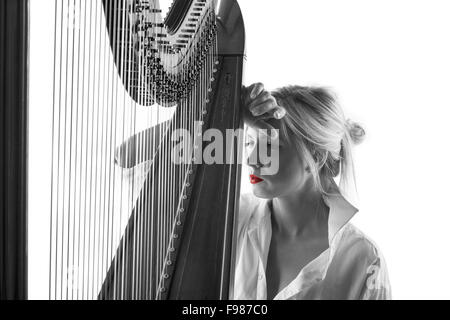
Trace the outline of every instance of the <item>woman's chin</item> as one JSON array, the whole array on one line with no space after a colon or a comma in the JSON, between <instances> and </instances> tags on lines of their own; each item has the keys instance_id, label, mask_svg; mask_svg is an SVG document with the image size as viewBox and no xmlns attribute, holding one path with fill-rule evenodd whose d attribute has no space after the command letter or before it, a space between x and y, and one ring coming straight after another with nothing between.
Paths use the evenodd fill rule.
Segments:
<instances>
[{"instance_id":1,"label":"woman's chin","mask_svg":"<svg viewBox=\"0 0 450 320\"><path fill-rule=\"evenodd\" d=\"M259 198L268 199L272 199L273 197L273 193L270 189L265 181L263 182L262 182L255 184L252 185L252 190L254 195Z\"/></svg>"}]
</instances>

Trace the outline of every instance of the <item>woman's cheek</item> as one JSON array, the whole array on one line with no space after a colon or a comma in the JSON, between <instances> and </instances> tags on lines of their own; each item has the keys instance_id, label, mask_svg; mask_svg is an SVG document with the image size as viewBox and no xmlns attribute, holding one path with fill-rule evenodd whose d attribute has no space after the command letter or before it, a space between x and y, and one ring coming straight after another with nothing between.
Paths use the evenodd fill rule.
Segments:
<instances>
[{"instance_id":1,"label":"woman's cheek","mask_svg":"<svg viewBox=\"0 0 450 320\"><path fill-rule=\"evenodd\" d=\"M280 156L280 162L279 177L283 180L286 185L297 185L302 178L303 174L303 170L301 161L297 158L295 154L286 155Z\"/></svg>"}]
</instances>

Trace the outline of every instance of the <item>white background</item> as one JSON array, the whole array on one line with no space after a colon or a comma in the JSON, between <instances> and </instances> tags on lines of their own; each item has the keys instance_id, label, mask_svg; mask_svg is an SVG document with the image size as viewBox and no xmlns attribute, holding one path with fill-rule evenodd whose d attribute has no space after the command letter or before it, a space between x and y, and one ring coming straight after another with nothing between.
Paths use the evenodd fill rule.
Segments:
<instances>
[{"instance_id":1,"label":"white background","mask_svg":"<svg viewBox=\"0 0 450 320\"><path fill-rule=\"evenodd\" d=\"M448 39L450 27L449 10L450 4L444 0L364 0L317 0L311 1L289 0L240 0L247 31L247 57L244 83L262 82L270 89L289 84L328 86L335 91L348 117L363 124L367 133L367 140L355 149L356 170L360 202L359 211L353 222L375 240L384 253L389 269L394 299L413 299L450 298L448 291L450 284L450 255L448 247L450 243L450 211L447 205L450 175L447 165L449 155L449 133L450 43ZM42 279L48 274L48 267L38 252L47 246L48 222L43 212L49 212L48 192L50 160L51 146L42 142L52 137L47 118L51 120L51 109L43 101L51 96L51 88L46 85L52 82L52 57L48 48L52 48L52 38L38 35L53 34L52 25L47 22L53 19L51 1L32 0L31 38L30 133L30 284L35 288L47 285ZM249 184L245 182L245 189L249 191Z\"/></svg>"}]
</instances>

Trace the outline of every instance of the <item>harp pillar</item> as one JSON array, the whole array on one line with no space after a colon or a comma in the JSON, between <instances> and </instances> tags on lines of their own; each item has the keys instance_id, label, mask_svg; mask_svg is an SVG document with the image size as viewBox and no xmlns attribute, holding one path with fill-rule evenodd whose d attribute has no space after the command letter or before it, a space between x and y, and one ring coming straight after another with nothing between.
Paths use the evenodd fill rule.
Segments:
<instances>
[{"instance_id":1,"label":"harp pillar","mask_svg":"<svg viewBox=\"0 0 450 320\"><path fill-rule=\"evenodd\" d=\"M0 141L0 168L1 172L0 185L0 300L27 299L27 239L26 235L27 223L27 117L28 91L28 76L27 72L28 56L28 0L2 0L0 4Z\"/></svg>"}]
</instances>

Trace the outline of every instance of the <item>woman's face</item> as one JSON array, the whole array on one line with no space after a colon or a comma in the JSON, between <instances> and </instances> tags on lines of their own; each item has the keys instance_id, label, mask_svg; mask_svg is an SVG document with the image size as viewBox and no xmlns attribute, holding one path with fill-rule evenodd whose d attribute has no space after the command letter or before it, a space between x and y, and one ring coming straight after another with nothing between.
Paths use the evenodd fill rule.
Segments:
<instances>
[{"instance_id":1,"label":"woman's face","mask_svg":"<svg viewBox=\"0 0 450 320\"><path fill-rule=\"evenodd\" d=\"M250 167L250 182L253 187L253 191L254 195L260 198L270 199L291 194L302 189L310 178L310 173L306 171L306 166L298 153L296 148L288 143L284 138L280 136L274 139L264 137L264 133L258 129L253 127L248 127L247 131L245 144L246 148L247 163ZM278 170L275 174L271 175L264 174L263 168L269 165L267 161L261 161L258 151L262 146L263 143L270 145L264 148L268 150L279 147L279 161ZM280 129L280 121L276 120L269 120L268 122L277 129ZM278 159L270 159L275 162ZM257 159L256 163L253 163ZM260 162L266 162L265 164Z\"/></svg>"}]
</instances>

